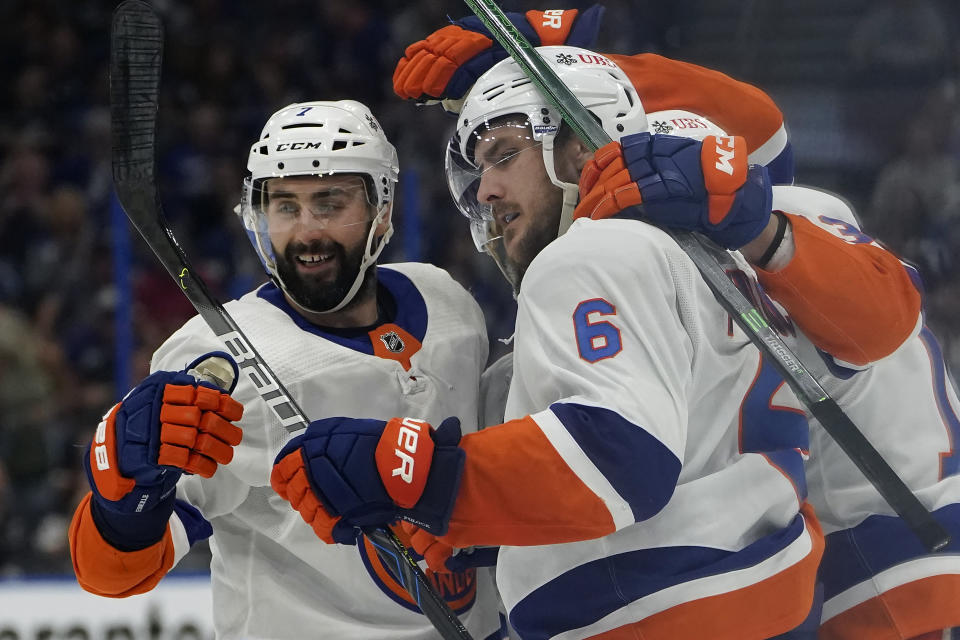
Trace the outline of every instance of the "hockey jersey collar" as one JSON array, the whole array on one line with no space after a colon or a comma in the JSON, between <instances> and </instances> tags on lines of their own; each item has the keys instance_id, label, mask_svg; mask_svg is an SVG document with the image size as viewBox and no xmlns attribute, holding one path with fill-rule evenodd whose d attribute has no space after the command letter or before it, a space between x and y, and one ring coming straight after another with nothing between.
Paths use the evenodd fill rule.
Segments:
<instances>
[{"instance_id":1,"label":"hockey jersey collar","mask_svg":"<svg viewBox=\"0 0 960 640\"><path fill-rule=\"evenodd\" d=\"M384 323L391 323L400 327L422 343L427 327L427 310L425 300L415 285L406 275L394 270L377 266L378 294L389 296L389 300L381 300L386 308L392 308L393 312L389 314ZM258 296L286 313L297 326L307 332L353 350L370 355L374 355L374 347L370 339L370 333L377 326L369 326L346 329L337 329L317 326L311 323L294 309L287 301L278 287L273 282L269 282L256 291Z\"/></svg>"}]
</instances>

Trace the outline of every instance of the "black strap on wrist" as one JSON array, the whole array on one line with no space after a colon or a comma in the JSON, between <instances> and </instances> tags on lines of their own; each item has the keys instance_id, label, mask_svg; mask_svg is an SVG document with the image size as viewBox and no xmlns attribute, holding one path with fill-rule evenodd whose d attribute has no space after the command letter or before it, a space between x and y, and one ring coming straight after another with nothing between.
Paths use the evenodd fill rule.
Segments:
<instances>
[{"instance_id":1,"label":"black strap on wrist","mask_svg":"<svg viewBox=\"0 0 960 640\"><path fill-rule=\"evenodd\" d=\"M782 243L786 232L788 221L785 214L775 209L771 214L777 217L777 228L773 240L764 253L755 263L760 268L765 268L779 248Z\"/></svg>"}]
</instances>

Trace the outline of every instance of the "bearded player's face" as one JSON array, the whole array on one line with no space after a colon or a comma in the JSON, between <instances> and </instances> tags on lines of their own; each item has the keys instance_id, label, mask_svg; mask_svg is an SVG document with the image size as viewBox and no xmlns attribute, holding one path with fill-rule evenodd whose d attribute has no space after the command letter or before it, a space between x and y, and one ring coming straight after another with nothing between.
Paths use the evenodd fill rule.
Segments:
<instances>
[{"instance_id":1,"label":"bearded player's face","mask_svg":"<svg viewBox=\"0 0 960 640\"><path fill-rule=\"evenodd\" d=\"M309 309L322 310L332 308L342 300L357 277L373 215L373 207L368 202L363 179L358 176L345 175L324 177L302 176L269 179L266 185L266 212L270 237L276 259L277 271L289 294L301 305Z\"/></svg>"}]
</instances>

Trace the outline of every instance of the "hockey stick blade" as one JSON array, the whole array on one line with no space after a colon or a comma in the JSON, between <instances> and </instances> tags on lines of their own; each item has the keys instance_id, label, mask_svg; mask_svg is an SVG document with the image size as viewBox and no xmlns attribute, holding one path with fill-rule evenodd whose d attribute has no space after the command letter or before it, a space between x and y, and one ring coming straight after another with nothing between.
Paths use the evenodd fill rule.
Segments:
<instances>
[{"instance_id":1,"label":"hockey stick blade","mask_svg":"<svg viewBox=\"0 0 960 640\"><path fill-rule=\"evenodd\" d=\"M163 215L156 177L156 135L163 50L163 26L161 20L148 3L138 0L126 0L114 10L111 31L110 87L111 105L112 166L115 191L129 219L211 329L225 344L281 424L291 433L305 429L309 422L302 411L223 306L216 301L192 267ZM396 573L396 577L445 640L472 640L466 628L436 591L401 541L386 527L365 529L383 563Z\"/></svg>"},{"instance_id":2,"label":"hockey stick blade","mask_svg":"<svg viewBox=\"0 0 960 640\"><path fill-rule=\"evenodd\" d=\"M904 521L929 551L937 551L950 543L950 535L829 396L800 361L727 277L726 272L737 268L729 254L715 250L707 240L696 234L664 229L690 257L719 302L771 364L775 366L798 397L892 508ZM561 114L577 135L595 149L609 142L610 137L526 39L506 17L494 0L464 0L473 13L478 17L544 96Z\"/></svg>"}]
</instances>

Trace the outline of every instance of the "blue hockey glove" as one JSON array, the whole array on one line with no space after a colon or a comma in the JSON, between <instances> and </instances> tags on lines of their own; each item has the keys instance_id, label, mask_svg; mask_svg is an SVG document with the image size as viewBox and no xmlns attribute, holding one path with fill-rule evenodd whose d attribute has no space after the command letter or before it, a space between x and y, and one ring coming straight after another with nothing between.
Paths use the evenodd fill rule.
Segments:
<instances>
[{"instance_id":1,"label":"blue hockey glove","mask_svg":"<svg viewBox=\"0 0 960 640\"><path fill-rule=\"evenodd\" d=\"M480 75L507 56L506 51L493 40L489 31L476 16L469 16L440 29L422 40L408 46L403 57L398 63L393 76L394 91L398 96L423 101L432 99L458 100L464 96ZM604 9L601 5L594 5L585 10L532 10L525 13L507 13L508 20L535 46L566 45L590 48L596 39Z\"/></svg>"},{"instance_id":2,"label":"blue hockey glove","mask_svg":"<svg viewBox=\"0 0 960 640\"><path fill-rule=\"evenodd\" d=\"M199 382L187 372L158 371L144 379L104 416L83 459L84 466L93 495L91 506L97 525L107 540L119 547L136 548L160 538L173 507L175 485L184 471L208 477L212 476L218 465L232 460L233 449L241 440L242 432L233 422L242 418L243 406L209 382ZM236 365L227 353L215 352L201 357L186 369L206 370L214 361L232 382L236 377Z\"/></svg>"},{"instance_id":3,"label":"blue hockey glove","mask_svg":"<svg viewBox=\"0 0 960 640\"><path fill-rule=\"evenodd\" d=\"M394 418L389 421L333 417L312 422L305 432L289 441L275 458L271 484L275 491L293 506L321 539L328 543L355 544L357 535L356 527L381 525L404 519L440 536L446 531L459 485L466 454L458 445L461 436L458 418L446 418L436 430L421 420Z\"/></svg>"},{"instance_id":4,"label":"blue hockey glove","mask_svg":"<svg viewBox=\"0 0 960 640\"><path fill-rule=\"evenodd\" d=\"M652 135L647 132L625 136L620 142L612 142L599 149L582 170L580 184L581 200L574 212L574 217L607 218L628 207L641 204L644 218L655 225L701 232L725 248L738 249L757 237L766 226L772 210L772 190L766 167L748 165L745 139L738 137L707 136L703 141L668 135Z\"/></svg>"}]
</instances>

